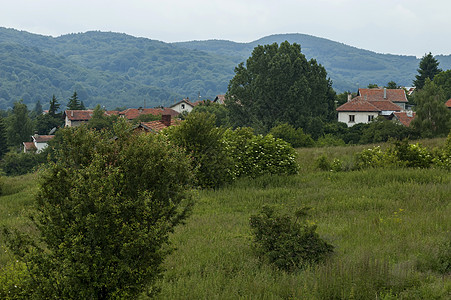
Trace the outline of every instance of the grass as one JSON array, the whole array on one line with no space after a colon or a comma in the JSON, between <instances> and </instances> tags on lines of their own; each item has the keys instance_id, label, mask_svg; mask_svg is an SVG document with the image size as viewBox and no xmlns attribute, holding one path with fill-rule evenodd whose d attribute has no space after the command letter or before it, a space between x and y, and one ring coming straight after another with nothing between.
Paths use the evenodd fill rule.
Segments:
<instances>
[{"instance_id":1,"label":"grass","mask_svg":"<svg viewBox=\"0 0 451 300\"><path fill-rule=\"evenodd\" d=\"M176 249L166 260L164 277L158 283L162 290L157 299L451 299L451 274L438 274L429 269L425 261L451 233L451 173L441 169L375 169L347 172L322 172L314 169L312 162L323 153L332 159L353 160L353 154L369 146L323 148L299 149L301 169L300 176L266 176L255 179L243 179L232 185L216 190L199 191L197 203L185 226L178 227L171 240ZM307 205L312 207L310 221L318 225L318 233L335 247L335 255L324 264L293 273L286 273L259 262L253 253L249 217L259 211L264 204L274 205L278 210L289 213L299 206ZM22 226L27 209L31 203L31 196L36 189L36 178L32 175L15 178L4 178L5 195L0 197L0 225ZM0 267L6 263L10 257L1 252L0 257ZM444 140L429 142L431 147L439 146Z\"/></svg>"}]
</instances>

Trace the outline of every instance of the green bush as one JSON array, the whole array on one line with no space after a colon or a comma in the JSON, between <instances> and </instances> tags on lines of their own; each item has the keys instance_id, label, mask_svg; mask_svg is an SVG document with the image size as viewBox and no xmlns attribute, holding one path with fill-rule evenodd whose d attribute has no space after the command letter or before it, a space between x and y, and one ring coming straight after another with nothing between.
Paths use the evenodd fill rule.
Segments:
<instances>
[{"instance_id":1,"label":"green bush","mask_svg":"<svg viewBox=\"0 0 451 300\"><path fill-rule=\"evenodd\" d=\"M342 139L331 134L326 134L320 137L319 137L315 144L318 147L341 146L345 146L346 145L344 141Z\"/></svg>"},{"instance_id":2,"label":"green bush","mask_svg":"<svg viewBox=\"0 0 451 300\"><path fill-rule=\"evenodd\" d=\"M409 144L407 138L401 141L395 140L390 148L386 152L386 161L392 163L393 165L405 167L410 167L427 168L431 166L433 161L433 157L428 149L418 144Z\"/></svg>"},{"instance_id":3,"label":"green bush","mask_svg":"<svg viewBox=\"0 0 451 300\"><path fill-rule=\"evenodd\" d=\"M7 176L16 176L25 174L34 171L37 166L45 162L46 162L46 155L43 153L39 154L31 153L22 153L8 152L4 157L1 163L1 167Z\"/></svg>"},{"instance_id":4,"label":"green bush","mask_svg":"<svg viewBox=\"0 0 451 300\"><path fill-rule=\"evenodd\" d=\"M380 146L377 146L372 148L366 149L356 154L356 168L360 169L372 167L380 167L384 166L385 160L384 153L381 149Z\"/></svg>"},{"instance_id":5,"label":"green bush","mask_svg":"<svg viewBox=\"0 0 451 300\"><path fill-rule=\"evenodd\" d=\"M333 251L334 247L325 241L321 239L316 231L316 225L309 225L306 219L308 208L301 208L295 212L295 218L287 215L275 215L274 210L265 205L259 215L250 216L250 224L254 237L254 241L253 245L257 254L262 260L273 264L278 268L287 271L293 271L297 269L302 268L314 263L319 263L329 256Z\"/></svg>"},{"instance_id":6,"label":"green bush","mask_svg":"<svg viewBox=\"0 0 451 300\"><path fill-rule=\"evenodd\" d=\"M245 176L256 177L266 174L287 174L285 175L297 174L299 170L299 166L296 160L297 153L291 145L283 140L274 138L271 134L265 136L261 135L254 135L252 130L247 128L234 130L227 130L224 135L224 139L226 146L226 151L233 161L232 176L234 178Z\"/></svg>"},{"instance_id":7,"label":"green bush","mask_svg":"<svg viewBox=\"0 0 451 300\"><path fill-rule=\"evenodd\" d=\"M168 128L165 133L173 143L185 149L187 155L192 156L192 163L194 168L195 176L200 187L207 188L211 187L216 188L232 180L231 173L232 163L228 154L225 148L225 144L222 137L224 131L215 125L215 115L207 113L198 113L194 112L189 114L186 119L178 126L173 126Z\"/></svg>"},{"instance_id":8,"label":"green bush","mask_svg":"<svg viewBox=\"0 0 451 300\"><path fill-rule=\"evenodd\" d=\"M315 167L320 170L325 171L330 171L332 168L331 164L327 156L323 154L324 155L319 156L315 161Z\"/></svg>"},{"instance_id":9,"label":"green bush","mask_svg":"<svg viewBox=\"0 0 451 300\"><path fill-rule=\"evenodd\" d=\"M270 129L270 133L276 138L281 139L291 144L294 148L305 147L312 147L314 144L314 142L310 135L304 133L302 128L295 128L291 125L287 123L284 123Z\"/></svg>"}]
</instances>

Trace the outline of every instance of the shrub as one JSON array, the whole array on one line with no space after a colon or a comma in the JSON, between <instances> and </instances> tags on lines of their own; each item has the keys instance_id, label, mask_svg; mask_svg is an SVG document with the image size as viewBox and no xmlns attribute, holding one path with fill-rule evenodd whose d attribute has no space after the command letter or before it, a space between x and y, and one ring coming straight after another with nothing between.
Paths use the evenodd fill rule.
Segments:
<instances>
[{"instance_id":1,"label":"shrub","mask_svg":"<svg viewBox=\"0 0 451 300\"><path fill-rule=\"evenodd\" d=\"M32 222L37 237L6 228L3 232L8 246L20 261L25 262L33 279L29 292L37 299L132 299L153 285L162 272L161 264L171 249L169 245L169 233L186 218L191 206L191 186L192 172L189 160L181 149L173 145L163 135L123 134L113 141L103 132L89 130L83 127L61 129L61 138L65 146L55 150L55 159L42 174L40 188L35 199Z\"/></svg>"},{"instance_id":2,"label":"shrub","mask_svg":"<svg viewBox=\"0 0 451 300\"><path fill-rule=\"evenodd\" d=\"M392 145L387 151L386 156L386 161L398 166L411 167L426 168L432 166L433 158L430 151L426 148L418 144L409 144L407 138L401 141L395 140Z\"/></svg>"},{"instance_id":3,"label":"shrub","mask_svg":"<svg viewBox=\"0 0 451 300\"><path fill-rule=\"evenodd\" d=\"M44 153L39 154L31 153L22 153L8 152L4 157L1 163L1 167L7 176L16 176L25 174L34 171L36 167L42 163L46 162L46 157Z\"/></svg>"},{"instance_id":4,"label":"shrub","mask_svg":"<svg viewBox=\"0 0 451 300\"><path fill-rule=\"evenodd\" d=\"M283 123L271 129L270 132L275 138L281 139L287 142L296 148L303 147L310 147L314 145L314 142L310 135L304 133L302 128L298 128L296 129L291 125L287 123Z\"/></svg>"},{"instance_id":5,"label":"shrub","mask_svg":"<svg viewBox=\"0 0 451 300\"><path fill-rule=\"evenodd\" d=\"M323 154L324 155L319 156L315 161L315 167L323 171L330 171L332 168L330 161L329 161L327 156Z\"/></svg>"},{"instance_id":6,"label":"shrub","mask_svg":"<svg viewBox=\"0 0 451 300\"><path fill-rule=\"evenodd\" d=\"M366 149L356 154L356 167L359 169L373 167L379 167L384 166L385 161L384 154L381 149L380 146L377 146L372 148Z\"/></svg>"},{"instance_id":7,"label":"shrub","mask_svg":"<svg viewBox=\"0 0 451 300\"><path fill-rule=\"evenodd\" d=\"M256 177L266 174L284 174L289 175L298 173L299 166L296 160L297 153L291 145L283 140L274 138L271 134L265 136L261 135L254 135L251 129L244 128L233 131L229 129L225 132L224 137L227 152L230 156L234 165L231 171L234 178L243 176Z\"/></svg>"},{"instance_id":8,"label":"shrub","mask_svg":"<svg viewBox=\"0 0 451 300\"><path fill-rule=\"evenodd\" d=\"M250 224L254 237L254 241L253 246L258 256L263 260L275 265L278 268L287 271L292 271L297 269L306 267L308 265L322 261L333 252L333 246L322 240L316 232L316 225L309 225L306 220L308 208L301 208L295 212L295 218L287 215L275 215L274 210L265 205L259 215L250 216Z\"/></svg>"},{"instance_id":9,"label":"shrub","mask_svg":"<svg viewBox=\"0 0 451 300\"><path fill-rule=\"evenodd\" d=\"M327 134L322 136L316 141L315 145L318 147L341 146L345 146L346 145L344 141L342 139L335 136L331 134Z\"/></svg>"},{"instance_id":10,"label":"shrub","mask_svg":"<svg viewBox=\"0 0 451 300\"><path fill-rule=\"evenodd\" d=\"M232 180L231 174L232 162L225 148L225 144L222 138L223 130L215 126L215 116L208 113L194 113L189 114L186 119L178 126L174 126L170 127L166 130L166 134L173 143L185 149L187 154L192 157L192 163L197 181L199 185L204 188L212 187L216 188Z\"/></svg>"}]
</instances>

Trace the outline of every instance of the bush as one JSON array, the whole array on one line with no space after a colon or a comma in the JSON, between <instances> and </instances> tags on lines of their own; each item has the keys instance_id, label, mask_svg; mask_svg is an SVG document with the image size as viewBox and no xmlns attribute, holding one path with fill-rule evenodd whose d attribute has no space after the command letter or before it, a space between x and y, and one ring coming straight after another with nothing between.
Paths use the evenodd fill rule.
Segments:
<instances>
[{"instance_id":1,"label":"bush","mask_svg":"<svg viewBox=\"0 0 451 300\"><path fill-rule=\"evenodd\" d=\"M46 162L46 157L45 153L36 154L34 153L22 153L8 152L4 157L1 163L1 167L7 176L16 176L25 174L31 172L35 170L37 166L45 162Z\"/></svg>"},{"instance_id":2,"label":"bush","mask_svg":"<svg viewBox=\"0 0 451 300\"><path fill-rule=\"evenodd\" d=\"M346 145L344 141L341 139L335 136L330 134L327 134L320 137L319 138L315 144L318 147L340 146L344 146Z\"/></svg>"},{"instance_id":3,"label":"bush","mask_svg":"<svg viewBox=\"0 0 451 300\"><path fill-rule=\"evenodd\" d=\"M387 151L386 154L386 161L398 166L406 167L410 167L427 168L431 166L433 161L433 157L428 149L418 144L409 144L407 139L401 141L395 140L392 145Z\"/></svg>"},{"instance_id":4,"label":"bush","mask_svg":"<svg viewBox=\"0 0 451 300\"><path fill-rule=\"evenodd\" d=\"M281 139L289 143L292 147L296 148L303 147L312 147L314 144L314 142L310 135L304 133L302 128L298 128L296 129L291 125L287 123L284 123L270 129L270 133L276 138Z\"/></svg>"},{"instance_id":5,"label":"bush","mask_svg":"<svg viewBox=\"0 0 451 300\"><path fill-rule=\"evenodd\" d=\"M224 137L227 152L230 156L234 165L231 171L233 178L245 176L256 177L266 174L287 174L285 175L297 174L299 170L299 166L296 160L297 153L291 145L283 140L274 138L271 134L265 136L259 135L254 135L251 129L244 128L233 131L229 129L225 132Z\"/></svg>"},{"instance_id":6,"label":"bush","mask_svg":"<svg viewBox=\"0 0 451 300\"><path fill-rule=\"evenodd\" d=\"M162 135L131 134L127 131L114 140L101 131L88 130L86 126L61 129L61 136L64 146L55 150L55 163L50 163L47 169L43 170L39 191L35 199L31 230L38 237L28 235L13 229L5 229L3 233L8 246L18 259L25 262L33 279L27 294L32 295L37 299L132 299L153 285L162 272L162 263L171 249L169 242L169 233L186 218L192 204L190 191L192 180L190 161L182 150L172 144Z\"/></svg>"},{"instance_id":7,"label":"bush","mask_svg":"<svg viewBox=\"0 0 451 300\"><path fill-rule=\"evenodd\" d=\"M195 172L195 176L200 187L207 188L211 187L216 188L232 180L231 173L232 163L225 148L225 145L222 138L223 130L215 126L215 116L208 113L194 113L189 114L186 119L178 126L169 127L165 132L172 142L186 150L186 154L192 157L192 162Z\"/></svg>"},{"instance_id":8,"label":"bush","mask_svg":"<svg viewBox=\"0 0 451 300\"><path fill-rule=\"evenodd\" d=\"M309 225L306 220L308 208L301 208L295 212L295 218L286 215L278 216L274 214L274 210L265 205L259 215L250 216L250 224L254 237L254 248L258 256L263 260L275 265L278 268L287 271L292 271L297 269L306 267L308 265L321 262L333 252L333 246L322 240L316 232L316 225Z\"/></svg>"}]
</instances>

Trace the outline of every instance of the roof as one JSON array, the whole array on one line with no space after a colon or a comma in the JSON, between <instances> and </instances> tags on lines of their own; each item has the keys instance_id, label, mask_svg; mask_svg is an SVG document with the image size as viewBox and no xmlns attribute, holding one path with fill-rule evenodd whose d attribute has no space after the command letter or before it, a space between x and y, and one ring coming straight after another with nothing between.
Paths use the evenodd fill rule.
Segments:
<instances>
[{"instance_id":1,"label":"roof","mask_svg":"<svg viewBox=\"0 0 451 300\"><path fill-rule=\"evenodd\" d=\"M195 103L190 102L189 99L184 99L180 101L176 103L174 103L174 104L170 106L170 108L174 107L182 103L188 104L189 105L193 107L197 105L198 104L197 102Z\"/></svg>"},{"instance_id":2,"label":"roof","mask_svg":"<svg viewBox=\"0 0 451 300\"><path fill-rule=\"evenodd\" d=\"M349 111L350 112L371 112L392 111L401 111L401 108L399 106L388 100L381 100L373 101L367 100L362 96L358 96L345 103L336 109L336 111L341 112Z\"/></svg>"},{"instance_id":3,"label":"roof","mask_svg":"<svg viewBox=\"0 0 451 300\"><path fill-rule=\"evenodd\" d=\"M394 102L399 102L406 103L408 102L405 91L404 89L395 89L375 88L360 88L358 91L358 96L360 96L369 101L381 101L388 100ZM384 99L384 94L386 94L386 96Z\"/></svg>"},{"instance_id":4,"label":"roof","mask_svg":"<svg viewBox=\"0 0 451 300\"><path fill-rule=\"evenodd\" d=\"M109 116L113 115L122 116L129 120L132 120L137 118L141 115L151 114L156 116L161 115L170 115L173 117L178 115L179 113L174 110L170 108L152 108L144 109L140 108L136 109L135 108L131 108L123 111L105 111L105 114ZM66 110L65 114L70 121L87 121L91 119L94 111L92 110Z\"/></svg>"},{"instance_id":5,"label":"roof","mask_svg":"<svg viewBox=\"0 0 451 300\"><path fill-rule=\"evenodd\" d=\"M142 122L136 127L142 127L145 131L149 131L158 132L168 127L166 124L164 124L162 120L158 120L156 121L146 122ZM171 122L170 126L178 125L180 124L180 120L171 120Z\"/></svg>"},{"instance_id":6,"label":"roof","mask_svg":"<svg viewBox=\"0 0 451 300\"><path fill-rule=\"evenodd\" d=\"M451 108L451 99L450 99L444 104L449 108Z\"/></svg>"},{"instance_id":7,"label":"roof","mask_svg":"<svg viewBox=\"0 0 451 300\"><path fill-rule=\"evenodd\" d=\"M398 121L402 124L407 127L410 126L411 121L415 118L415 112L407 113L409 112L394 112L393 114Z\"/></svg>"},{"instance_id":8,"label":"roof","mask_svg":"<svg viewBox=\"0 0 451 300\"><path fill-rule=\"evenodd\" d=\"M93 110L65 110L64 115L71 121L87 121L92 118Z\"/></svg>"},{"instance_id":9,"label":"roof","mask_svg":"<svg viewBox=\"0 0 451 300\"><path fill-rule=\"evenodd\" d=\"M338 111L344 111L363 112L378 112L382 111L368 101L363 100L361 97L356 97L350 101L347 102L336 109Z\"/></svg>"},{"instance_id":10,"label":"roof","mask_svg":"<svg viewBox=\"0 0 451 300\"><path fill-rule=\"evenodd\" d=\"M33 140L37 143L46 143L55 137L55 135L37 135L37 134L33 136Z\"/></svg>"},{"instance_id":11,"label":"roof","mask_svg":"<svg viewBox=\"0 0 451 300\"><path fill-rule=\"evenodd\" d=\"M137 118L141 115L146 115L151 114L156 116L161 115L166 115L177 116L179 113L174 110L170 108L153 108L143 109L141 108L137 109L131 108L125 110L118 113L119 116L123 116L129 120L132 120ZM106 113L110 113L115 114L117 113L113 111L109 111Z\"/></svg>"},{"instance_id":12,"label":"roof","mask_svg":"<svg viewBox=\"0 0 451 300\"><path fill-rule=\"evenodd\" d=\"M37 149L33 142L23 142L23 144L26 152L27 151L36 151Z\"/></svg>"}]
</instances>

